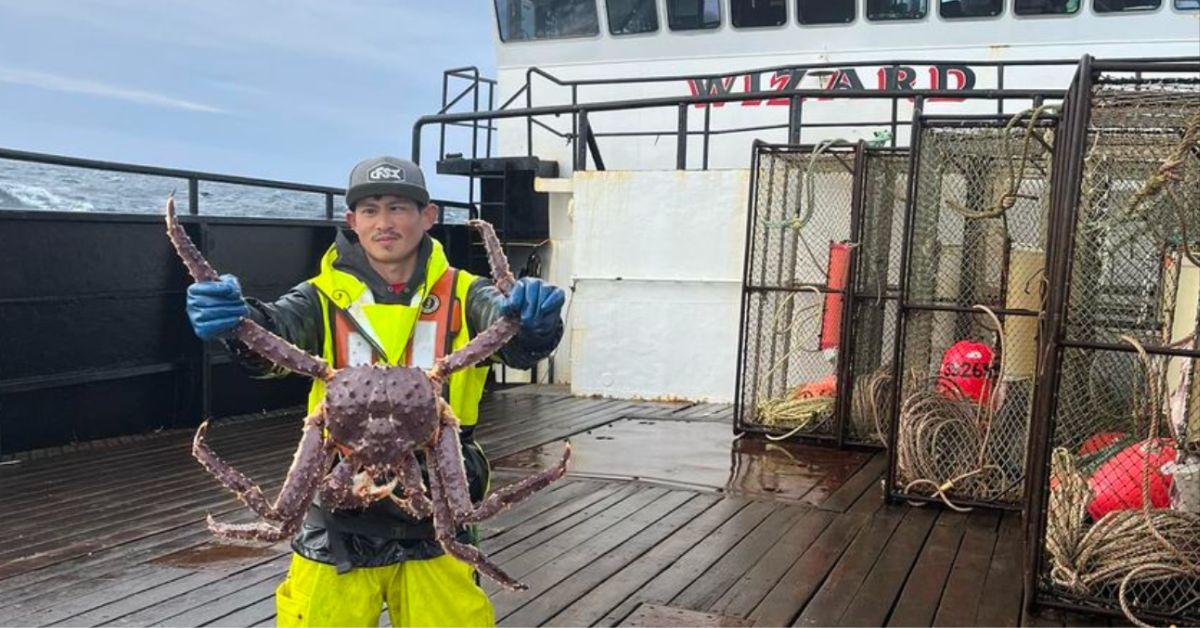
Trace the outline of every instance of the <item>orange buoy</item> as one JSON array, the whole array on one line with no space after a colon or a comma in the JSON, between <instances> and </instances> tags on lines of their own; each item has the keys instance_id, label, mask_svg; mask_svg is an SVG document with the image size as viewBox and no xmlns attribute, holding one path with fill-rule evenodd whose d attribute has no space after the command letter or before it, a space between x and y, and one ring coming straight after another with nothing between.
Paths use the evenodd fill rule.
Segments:
<instances>
[{"instance_id":1,"label":"orange buoy","mask_svg":"<svg viewBox=\"0 0 1200 628\"><path fill-rule=\"evenodd\" d=\"M819 348L822 350L839 348L844 298L843 293L847 286L850 256L850 246L845 243L830 243L828 266L827 285L828 291L825 295Z\"/></svg>"}]
</instances>

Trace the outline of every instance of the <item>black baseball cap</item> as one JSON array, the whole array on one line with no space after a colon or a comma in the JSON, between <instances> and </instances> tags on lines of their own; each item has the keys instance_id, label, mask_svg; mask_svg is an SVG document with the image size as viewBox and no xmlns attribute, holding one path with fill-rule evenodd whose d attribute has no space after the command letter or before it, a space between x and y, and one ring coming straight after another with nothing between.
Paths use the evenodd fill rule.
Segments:
<instances>
[{"instance_id":1,"label":"black baseball cap","mask_svg":"<svg viewBox=\"0 0 1200 628\"><path fill-rule=\"evenodd\" d=\"M422 207L429 202L429 194L426 188L423 173L418 165L408 160L387 156L382 156L361 161L351 171L345 199L348 208L353 209L356 203L366 197L386 195L393 195L411 199Z\"/></svg>"}]
</instances>

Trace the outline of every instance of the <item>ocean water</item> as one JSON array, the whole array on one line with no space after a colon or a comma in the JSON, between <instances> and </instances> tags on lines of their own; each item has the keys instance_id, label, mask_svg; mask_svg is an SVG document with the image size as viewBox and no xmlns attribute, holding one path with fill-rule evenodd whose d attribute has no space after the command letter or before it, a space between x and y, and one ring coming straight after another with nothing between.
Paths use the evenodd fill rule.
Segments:
<instances>
[{"instance_id":1,"label":"ocean water","mask_svg":"<svg viewBox=\"0 0 1200 628\"><path fill-rule=\"evenodd\" d=\"M38 210L80 212L161 214L168 195L175 191L177 207L188 208L188 185L185 179L118 172L0 159L0 210ZM262 217L324 219L325 214L325 194L200 181L199 186L199 214L233 217ZM466 211L446 209L446 223L466 222ZM335 217L339 217L344 209L344 198L338 194L334 199Z\"/></svg>"}]
</instances>

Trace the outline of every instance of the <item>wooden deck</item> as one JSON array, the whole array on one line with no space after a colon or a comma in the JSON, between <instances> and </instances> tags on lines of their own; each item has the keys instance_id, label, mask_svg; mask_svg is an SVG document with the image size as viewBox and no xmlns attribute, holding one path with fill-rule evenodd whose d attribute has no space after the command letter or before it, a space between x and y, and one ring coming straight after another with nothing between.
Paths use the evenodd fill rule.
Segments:
<instances>
[{"instance_id":1,"label":"wooden deck","mask_svg":"<svg viewBox=\"0 0 1200 628\"><path fill-rule=\"evenodd\" d=\"M731 439L730 407L571 398L560 390L530 387L488 397L478 435L496 466L498 481L511 480L559 450L559 440L572 434L578 455L570 477L484 524L484 550L504 568L532 586L520 595L489 587L501 625L1026 625L1107 624L1108 620L1058 615L1021 617L1020 516L979 511L965 515L931 508L884 505L879 494L883 455ZM287 568L286 544L263 548L218 545L202 526L205 513L230 521L250 518L189 456L190 432L174 432L23 460L0 470L0 625L247 626L273 624L273 591ZM269 490L277 489L297 440L294 416L216 424L211 432L215 449Z\"/></svg>"}]
</instances>

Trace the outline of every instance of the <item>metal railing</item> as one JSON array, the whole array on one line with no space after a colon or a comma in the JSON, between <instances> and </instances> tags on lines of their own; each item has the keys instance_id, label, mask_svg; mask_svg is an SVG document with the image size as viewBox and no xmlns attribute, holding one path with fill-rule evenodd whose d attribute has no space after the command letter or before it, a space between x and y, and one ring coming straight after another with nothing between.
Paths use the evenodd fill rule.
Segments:
<instances>
[{"instance_id":1,"label":"metal railing","mask_svg":"<svg viewBox=\"0 0 1200 628\"><path fill-rule=\"evenodd\" d=\"M344 195L345 190L340 188L266 179L221 174L198 171L133 164L0 148L0 159L78 168L180 179L185 180L187 184L188 214L198 215L201 211L199 188L200 182L222 183L262 188L321 194L325 197L325 219L334 219L334 196Z\"/></svg>"},{"instance_id":2,"label":"metal railing","mask_svg":"<svg viewBox=\"0 0 1200 628\"><path fill-rule=\"evenodd\" d=\"M692 134L687 125L689 106L768 99L785 97L789 99L789 138L798 138L802 128L819 124L803 125L801 103L805 98L830 97L830 91L818 89L796 89L784 91L755 91L732 94L675 96L607 101L582 104L545 106L520 109L426 115L417 120L412 130L412 160L420 164L422 131L429 125L552 115L571 114L581 136L592 136L588 142L574 142L574 170L586 170L590 143L594 148L594 135L590 130L589 114L610 111L628 111L668 107L676 107L678 124L674 133L677 142L676 169L687 169L687 137ZM951 90L945 89L889 90L851 89L837 91L834 97L841 99L943 98L996 100L1021 99L1060 100L1066 90L1022 89ZM878 126L875 122L859 122L833 123L833 127ZM646 135L661 135L666 133L647 131Z\"/></svg>"},{"instance_id":3,"label":"metal railing","mask_svg":"<svg viewBox=\"0 0 1200 628\"><path fill-rule=\"evenodd\" d=\"M191 215L200 215L202 211L202 195L199 190L200 183L215 183L245 186L273 190L281 190L323 195L324 199L324 220L340 221L341 217L337 212L335 197L344 196L344 188L190 170L90 159L43 153L0 148L0 160L5 160L93 170L178 179L187 183L187 212ZM474 205L458 201L433 199L440 209L439 222L445 223L445 210L449 208L471 211Z\"/></svg>"},{"instance_id":4,"label":"metal railing","mask_svg":"<svg viewBox=\"0 0 1200 628\"><path fill-rule=\"evenodd\" d=\"M649 99L580 102L581 88L685 81L707 83L762 73L796 72L825 76L835 71L866 68L886 68L890 81L899 84L898 73L908 66L964 66L996 69L996 87L988 92L1005 90L1007 71L1013 68L1059 66L1074 68L1079 59L1017 60L1009 61L948 59L907 59L901 60L834 62L769 66L732 72L582 79L561 78L534 65L526 69L524 83L499 107L488 112L478 111L479 84L487 84L489 105L498 82L480 77L475 67L447 69L444 84L451 76L474 81L450 102L444 87L442 109L434 117L449 114L449 108L470 93L475 93L476 105L472 114L519 112L516 116L482 115L478 117L426 121L427 116L418 121L418 125L436 123L442 126L439 159L445 156L444 126L473 126L487 129L487 157L491 156L493 121L502 117L526 117L526 156L534 156L534 126L575 145L575 160L578 166L581 156L590 154L598 169L604 169L597 138L608 137L651 137L675 134L678 143L676 168L685 168L687 136L701 136L701 169L708 169L710 139L715 135L786 129L789 143L801 143L803 129L829 127L884 127L891 131L890 146L897 146L898 129L911 121L900 115L899 101L922 94L935 98L939 91L947 92L940 97L957 98L977 90L920 90L895 87L869 91L876 97L891 100L890 116L884 120L841 122L803 122L803 99L808 92L822 97L847 98L850 90L809 90L757 91L740 94L699 94L695 96L731 96L707 100L687 100L687 104L704 106L703 130L689 130L686 109L679 112L675 129L613 132L597 132L589 120L581 120L579 113L628 109L636 107L600 107L617 103L634 103ZM711 129L711 105L727 102L772 99L790 96L786 123ZM560 109L534 106L534 77L571 91L571 105ZM561 131L538 119L541 115L559 115L572 113L571 130ZM1112 63L1139 63L1147 61L1195 61L1195 57L1115 59ZM996 114L1004 114L1006 97L996 98ZM522 95L525 102L524 109L508 109ZM684 103L678 99L650 107ZM419 144L414 143L414 157L420 157ZM1021 90L1015 90L1010 98L1021 98ZM1039 90L1049 99L1054 90ZM414 139L419 134L414 126Z\"/></svg>"}]
</instances>

